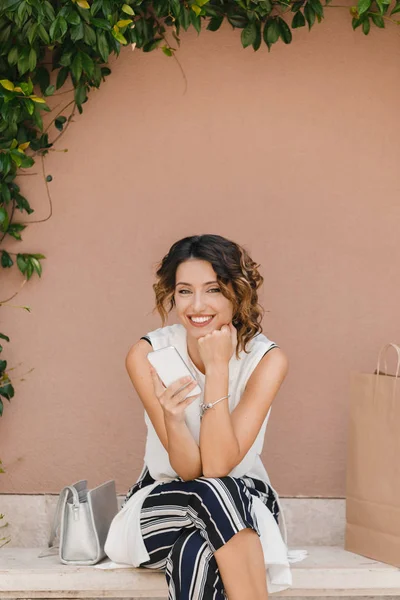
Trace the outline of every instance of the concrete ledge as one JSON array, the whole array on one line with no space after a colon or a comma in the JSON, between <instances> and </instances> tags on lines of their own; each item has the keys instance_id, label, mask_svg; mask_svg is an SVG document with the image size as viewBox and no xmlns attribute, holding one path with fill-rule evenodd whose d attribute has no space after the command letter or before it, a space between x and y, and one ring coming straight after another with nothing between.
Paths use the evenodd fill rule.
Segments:
<instances>
[{"instance_id":1,"label":"concrete ledge","mask_svg":"<svg viewBox=\"0 0 400 600\"><path fill-rule=\"evenodd\" d=\"M126 569L104 570L93 567L84 567L70 566L60 564L56 555L38 559L40 548L11 548L3 547L0 551L0 598L107 598L156 599L163 600L167 598L167 588L163 572L132 568ZM326 547L312 546L307 548L309 556L301 562L292 564L293 587L273 596L307 597L324 596L358 597L373 596L400 597L400 569L346 551L340 547Z\"/></svg>"},{"instance_id":2,"label":"concrete ledge","mask_svg":"<svg viewBox=\"0 0 400 600\"><path fill-rule=\"evenodd\" d=\"M305 498L281 498L288 529L288 547L295 546L311 545L320 546L344 546L345 516L345 499ZM46 546L58 496L49 494L39 495L27 495L1 494L0 499L0 513L4 513L9 526L1 530L1 535L10 536L11 540L7 547L31 547ZM119 496L119 506L122 502L124 496Z\"/></svg>"}]
</instances>

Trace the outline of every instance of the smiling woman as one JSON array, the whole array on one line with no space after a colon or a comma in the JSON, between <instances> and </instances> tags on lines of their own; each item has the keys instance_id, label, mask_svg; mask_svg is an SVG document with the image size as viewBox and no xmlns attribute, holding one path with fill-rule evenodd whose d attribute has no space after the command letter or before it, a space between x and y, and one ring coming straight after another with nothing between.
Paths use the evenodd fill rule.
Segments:
<instances>
[{"instance_id":1,"label":"smiling woman","mask_svg":"<svg viewBox=\"0 0 400 600\"><path fill-rule=\"evenodd\" d=\"M188 320L189 316L213 315L217 312L218 318L209 322L210 329L217 329L231 320L238 333L238 341L236 349L237 356L240 349L245 350L246 343L262 330L261 323L263 310L258 301L257 290L264 281L258 270L258 265L251 258L245 249L235 243L220 236L212 234L185 238L175 243L163 259L156 273L158 280L153 286L156 298L156 306L164 326L169 312L175 307L180 321L186 311L186 321L193 325L193 321ZM220 310L214 311L215 301ZM210 309L207 314L207 305ZM169 303L168 313L166 307Z\"/></svg>"},{"instance_id":2,"label":"smiling woman","mask_svg":"<svg viewBox=\"0 0 400 600\"><path fill-rule=\"evenodd\" d=\"M162 327L148 333L130 348L126 361L128 373L144 407L147 436L143 470L138 480L128 492L121 510L111 525L105 548L107 554L114 561L165 571L171 600L228 600L266 600L269 593L289 588L292 582L288 556L286 527L278 494L272 486L260 456L272 403L286 375L288 366L286 356L277 344L261 333L262 308L258 303L257 291L263 280L257 265L240 245L218 235L204 235L184 238L174 244L159 264L155 285L156 307L162 319ZM166 388L148 362L147 353L173 345L196 374L192 382L178 380ZM164 324L173 308L180 323L168 326ZM202 394L188 397L189 392L198 384Z\"/></svg>"}]
</instances>

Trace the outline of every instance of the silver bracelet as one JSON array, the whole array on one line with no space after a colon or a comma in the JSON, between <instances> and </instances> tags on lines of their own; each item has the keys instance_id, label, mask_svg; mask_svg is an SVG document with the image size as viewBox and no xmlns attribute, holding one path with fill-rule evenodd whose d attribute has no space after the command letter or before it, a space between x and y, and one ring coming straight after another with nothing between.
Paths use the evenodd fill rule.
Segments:
<instances>
[{"instance_id":1,"label":"silver bracelet","mask_svg":"<svg viewBox=\"0 0 400 600\"><path fill-rule=\"evenodd\" d=\"M229 394L225 396L212 403L203 404L205 403L200 404L200 417L202 418L207 409L214 407L213 406L216 404L221 401L230 397L230 394Z\"/></svg>"}]
</instances>

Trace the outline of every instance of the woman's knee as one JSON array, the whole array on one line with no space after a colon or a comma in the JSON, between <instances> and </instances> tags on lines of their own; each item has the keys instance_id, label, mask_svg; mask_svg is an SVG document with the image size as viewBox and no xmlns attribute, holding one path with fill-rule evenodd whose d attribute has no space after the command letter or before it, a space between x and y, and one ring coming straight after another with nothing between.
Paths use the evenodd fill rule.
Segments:
<instances>
[{"instance_id":1,"label":"woman's knee","mask_svg":"<svg viewBox=\"0 0 400 600\"><path fill-rule=\"evenodd\" d=\"M193 569L193 565L194 565L199 556L201 556L208 561L214 556L208 544L206 539L202 536L200 531L196 529L186 529L181 534L170 550L167 560L171 568L176 565L181 565L181 567L189 568Z\"/></svg>"}]
</instances>

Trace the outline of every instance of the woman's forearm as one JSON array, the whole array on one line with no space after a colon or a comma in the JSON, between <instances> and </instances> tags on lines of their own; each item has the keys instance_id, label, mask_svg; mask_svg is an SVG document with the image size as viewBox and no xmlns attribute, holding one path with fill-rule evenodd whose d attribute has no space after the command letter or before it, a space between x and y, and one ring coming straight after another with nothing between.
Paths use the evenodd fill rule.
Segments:
<instances>
[{"instance_id":1,"label":"woman's forearm","mask_svg":"<svg viewBox=\"0 0 400 600\"><path fill-rule=\"evenodd\" d=\"M233 429L229 409L228 398L220 402L213 407L206 410L201 422L200 437L200 450L203 472L205 477L221 477L229 474L236 462L240 449ZM204 403L211 403L228 394L229 380L229 370L228 365L211 366L206 372Z\"/></svg>"},{"instance_id":2,"label":"woman's forearm","mask_svg":"<svg viewBox=\"0 0 400 600\"><path fill-rule=\"evenodd\" d=\"M201 460L200 449L184 421L178 422L174 420L169 420L166 416L164 420L166 428L168 440L168 453L171 466L182 479L187 480L192 480L202 475L202 464Z\"/></svg>"}]
</instances>

